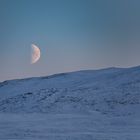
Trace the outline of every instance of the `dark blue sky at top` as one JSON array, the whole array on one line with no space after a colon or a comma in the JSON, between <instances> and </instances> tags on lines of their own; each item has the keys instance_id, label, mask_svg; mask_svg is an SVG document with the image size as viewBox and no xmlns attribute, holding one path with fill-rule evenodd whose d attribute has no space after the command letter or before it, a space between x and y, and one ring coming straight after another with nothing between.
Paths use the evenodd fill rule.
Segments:
<instances>
[{"instance_id":1,"label":"dark blue sky at top","mask_svg":"<svg viewBox=\"0 0 140 140\"><path fill-rule=\"evenodd\" d=\"M140 1L138 0L0 0L0 76L0 81L11 79L47 75L63 72L73 71L85 69L96 69L106 67L126 67L140 64L140 54L139 56L140 48L140 27L139 29L140 21L140 7L139 9ZM30 48L32 43L36 44L41 50L41 58L36 64L32 65L30 63Z\"/></svg>"}]
</instances>

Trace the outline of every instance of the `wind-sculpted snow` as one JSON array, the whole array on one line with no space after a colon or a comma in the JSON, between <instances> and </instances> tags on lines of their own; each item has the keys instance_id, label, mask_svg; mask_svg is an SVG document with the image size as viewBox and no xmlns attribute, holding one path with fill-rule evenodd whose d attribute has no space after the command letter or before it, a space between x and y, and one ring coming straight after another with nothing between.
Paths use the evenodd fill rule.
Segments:
<instances>
[{"instance_id":1,"label":"wind-sculpted snow","mask_svg":"<svg viewBox=\"0 0 140 140\"><path fill-rule=\"evenodd\" d=\"M130 115L139 113L140 101L140 67L136 67L130 68L125 69L119 68L112 68L100 70L92 70L67 73L58 74L46 77L33 78L17 80L6 81L0 84L0 112L15 113L20 113L24 112L29 113L37 112L50 113L92 113L93 111L97 111L103 114L124 115Z\"/></svg>"}]
</instances>

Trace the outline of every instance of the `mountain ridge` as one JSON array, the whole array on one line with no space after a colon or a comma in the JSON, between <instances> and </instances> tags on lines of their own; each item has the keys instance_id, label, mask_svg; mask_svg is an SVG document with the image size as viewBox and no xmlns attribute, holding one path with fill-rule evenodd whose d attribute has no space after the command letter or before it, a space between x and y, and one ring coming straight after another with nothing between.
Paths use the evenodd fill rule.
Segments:
<instances>
[{"instance_id":1,"label":"mountain ridge","mask_svg":"<svg viewBox=\"0 0 140 140\"><path fill-rule=\"evenodd\" d=\"M20 78L7 80L1 81L0 84L4 82L14 81L21 80L28 80L36 78L44 78L56 76L58 75L59 76L60 75L73 73L78 72L86 72L90 71L88 72L93 71L91 72L96 71L106 70L113 69L126 69L128 68L114 67L109 67L107 68L95 69L81 70L74 71L68 72L64 72L60 73L62 72L53 74L46 76L40 76L34 77ZM130 67L133 68L135 67Z\"/></svg>"}]
</instances>

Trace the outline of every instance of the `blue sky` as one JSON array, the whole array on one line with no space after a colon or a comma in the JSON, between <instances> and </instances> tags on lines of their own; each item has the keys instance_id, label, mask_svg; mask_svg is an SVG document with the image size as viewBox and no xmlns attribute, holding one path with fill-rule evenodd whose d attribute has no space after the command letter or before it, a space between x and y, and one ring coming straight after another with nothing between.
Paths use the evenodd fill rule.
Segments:
<instances>
[{"instance_id":1,"label":"blue sky","mask_svg":"<svg viewBox=\"0 0 140 140\"><path fill-rule=\"evenodd\" d=\"M10 0L0 0L0 76L0 81L11 79L48 75L56 73L73 71L87 69L97 69L107 67L126 67L139 65L140 55L139 56L140 48L140 27L139 29L140 21L140 11L139 7L140 3L139 0ZM32 43L36 44L41 50L41 57L39 61L33 65L30 64L30 48Z\"/></svg>"}]
</instances>

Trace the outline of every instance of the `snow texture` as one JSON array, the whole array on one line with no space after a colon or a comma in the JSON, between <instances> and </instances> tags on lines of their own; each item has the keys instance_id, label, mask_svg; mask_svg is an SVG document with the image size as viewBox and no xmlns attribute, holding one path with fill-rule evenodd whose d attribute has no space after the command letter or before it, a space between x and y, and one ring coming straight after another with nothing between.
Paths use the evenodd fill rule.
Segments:
<instances>
[{"instance_id":1,"label":"snow texture","mask_svg":"<svg viewBox=\"0 0 140 140\"><path fill-rule=\"evenodd\" d=\"M57 74L55 75L43 77L7 81L0 83L0 140L64 140L140 140L140 110L139 112L140 104L140 67L126 68L111 68L99 70L91 70Z\"/></svg>"}]
</instances>

